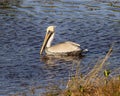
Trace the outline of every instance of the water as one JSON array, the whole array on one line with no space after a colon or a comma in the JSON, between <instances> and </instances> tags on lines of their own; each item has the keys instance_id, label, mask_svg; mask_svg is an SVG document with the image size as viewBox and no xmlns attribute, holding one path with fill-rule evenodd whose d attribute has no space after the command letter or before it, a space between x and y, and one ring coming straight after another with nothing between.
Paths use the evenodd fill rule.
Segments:
<instances>
[{"instance_id":1,"label":"water","mask_svg":"<svg viewBox=\"0 0 120 96\"><path fill-rule=\"evenodd\" d=\"M67 80L69 77L70 73L74 73L77 65L73 65L76 63L79 64L81 61L81 67L84 69L80 72L84 73L95 64L98 59L104 57L107 52L112 44L114 44L113 48L113 52L107 63L107 68L114 70L120 67L120 8L120 1L118 0L88 0L9 0L9 2L6 0L4 3L0 2L0 96L7 96L11 94L15 94L21 92L25 92L29 90L33 86L45 86L51 84L58 84L58 81ZM48 59L40 57L39 52L43 41L47 26L53 25L57 25L55 38L53 44L64 41L68 40L73 41L80 44L82 48L88 48L89 51L84 58L72 58L60 59L56 58Z\"/></svg>"}]
</instances>

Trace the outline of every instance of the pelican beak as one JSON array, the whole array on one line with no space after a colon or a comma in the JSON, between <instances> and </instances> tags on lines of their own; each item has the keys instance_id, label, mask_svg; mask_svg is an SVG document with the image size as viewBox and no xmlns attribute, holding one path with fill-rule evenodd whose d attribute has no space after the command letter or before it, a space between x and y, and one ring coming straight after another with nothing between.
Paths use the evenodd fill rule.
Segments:
<instances>
[{"instance_id":1,"label":"pelican beak","mask_svg":"<svg viewBox=\"0 0 120 96\"><path fill-rule=\"evenodd\" d=\"M46 36L45 36L43 44L40 51L40 55L41 55L46 46L47 43L52 34L53 33L46 33Z\"/></svg>"}]
</instances>

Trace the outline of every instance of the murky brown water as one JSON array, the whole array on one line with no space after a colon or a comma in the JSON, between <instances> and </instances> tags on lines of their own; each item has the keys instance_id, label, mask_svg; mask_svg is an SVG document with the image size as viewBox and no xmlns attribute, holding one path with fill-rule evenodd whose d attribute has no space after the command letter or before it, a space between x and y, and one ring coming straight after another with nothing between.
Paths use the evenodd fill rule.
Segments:
<instances>
[{"instance_id":1,"label":"murky brown water","mask_svg":"<svg viewBox=\"0 0 120 96\"><path fill-rule=\"evenodd\" d=\"M45 86L49 84L57 84L62 81L69 79L70 73L74 74L76 68L74 64L78 64L81 62L82 73L85 73L89 68L93 66L98 59L104 56L109 49L113 42L114 43L113 52L111 56L108 61L106 68L113 70L120 67L120 8L120 1L116 0L116 2L105 0L9 0L9 2L6 0L4 3L0 2L0 96L6 96L12 94L28 91L31 86ZM52 58L46 60L46 58L40 60L39 50L42 44L46 29L48 25L55 25L57 26L56 30L56 34L55 38L54 43L62 42L68 40L76 42L80 44L82 48L88 48L89 50L85 57L81 58L68 58L64 59Z\"/></svg>"}]
</instances>

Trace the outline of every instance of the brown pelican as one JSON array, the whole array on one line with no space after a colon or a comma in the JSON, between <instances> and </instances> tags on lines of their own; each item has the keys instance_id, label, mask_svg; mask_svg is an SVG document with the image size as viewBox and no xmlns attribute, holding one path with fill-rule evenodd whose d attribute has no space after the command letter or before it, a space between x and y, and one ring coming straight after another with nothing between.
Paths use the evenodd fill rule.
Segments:
<instances>
[{"instance_id":1,"label":"brown pelican","mask_svg":"<svg viewBox=\"0 0 120 96\"><path fill-rule=\"evenodd\" d=\"M40 53L41 55L44 49L45 49L46 54L49 55L68 55L66 56L71 55L80 55L83 50L82 49L81 49L79 44L69 41L61 43L51 46L51 44L54 38L55 32L55 26L49 26L47 29L46 36L45 36L43 44L40 51ZM88 51L86 50L84 50L84 51Z\"/></svg>"}]
</instances>

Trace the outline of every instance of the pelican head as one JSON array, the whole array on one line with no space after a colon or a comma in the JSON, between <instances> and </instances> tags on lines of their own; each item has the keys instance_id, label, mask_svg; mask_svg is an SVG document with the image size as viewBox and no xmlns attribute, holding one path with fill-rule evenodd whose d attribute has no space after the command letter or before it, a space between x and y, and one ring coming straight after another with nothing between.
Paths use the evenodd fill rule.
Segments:
<instances>
[{"instance_id":1,"label":"pelican head","mask_svg":"<svg viewBox=\"0 0 120 96\"><path fill-rule=\"evenodd\" d=\"M51 32L55 32L55 30L56 26L49 26L46 31L48 32L46 33Z\"/></svg>"},{"instance_id":2,"label":"pelican head","mask_svg":"<svg viewBox=\"0 0 120 96\"><path fill-rule=\"evenodd\" d=\"M56 26L49 26L46 31L46 33L42 47L41 48L40 53L41 55L43 51L46 47L50 47L51 45L51 43L54 37L55 29Z\"/></svg>"}]
</instances>

